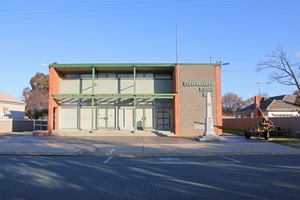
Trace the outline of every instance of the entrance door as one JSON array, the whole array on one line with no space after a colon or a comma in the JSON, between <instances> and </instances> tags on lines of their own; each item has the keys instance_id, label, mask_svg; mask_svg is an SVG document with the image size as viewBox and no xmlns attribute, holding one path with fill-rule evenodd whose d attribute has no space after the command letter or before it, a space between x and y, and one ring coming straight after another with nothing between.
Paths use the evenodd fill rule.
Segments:
<instances>
[{"instance_id":1,"label":"entrance door","mask_svg":"<svg viewBox=\"0 0 300 200\"><path fill-rule=\"evenodd\" d=\"M118 129L121 130L132 130L134 129L133 118L133 113L134 109L132 108L119 108L118 113Z\"/></svg>"},{"instance_id":2,"label":"entrance door","mask_svg":"<svg viewBox=\"0 0 300 200\"><path fill-rule=\"evenodd\" d=\"M98 113L99 129L115 129L115 109L113 108L99 108Z\"/></svg>"},{"instance_id":3,"label":"entrance door","mask_svg":"<svg viewBox=\"0 0 300 200\"><path fill-rule=\"evenodd\" d=\"M136 111L136 115L137 115L136 119L137 127L138 130L151 129L153 129L153 109L151 108L137 108Z\"/></svg>"},{"instance_id":4,"label":"entrance door","mask_svg":"<svg viewBox=\"0 0 300 200\"><path fill-rule=\"evenodd\" d=\"M171 118L171 108L157 108L156 121L156 125L158 130L170 130L172 129Z\"/></svg>"}]
</instances>

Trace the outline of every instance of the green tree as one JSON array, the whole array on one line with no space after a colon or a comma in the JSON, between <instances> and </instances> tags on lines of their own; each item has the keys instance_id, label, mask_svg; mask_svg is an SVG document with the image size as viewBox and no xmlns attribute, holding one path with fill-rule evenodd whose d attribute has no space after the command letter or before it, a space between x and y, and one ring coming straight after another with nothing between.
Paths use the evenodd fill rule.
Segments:
<instances>
[{"instance_id":1,"label":"green tree","mask_svg":"<svg viewBox=\"0 0 300 200\"><path fill-rule=\"evenodd\" d=\"M31 88L28 87L24 88L23 92L23 96L26 104L25 111L26 116L31 119L35 119L46 118L48 113L48 100L49 80L49 75L48 75L41 73L36 73L36 75L31 78L30 82Z\"/></svg>"},{"instance_id":2,"label":"green tree","mask_svg":"<svg viewBox=\"0 0 300 200\"><path fill-rule=\"evenodd\" d=\"M41 92L41 93L48 94L49 86L49 75L45 75L44 73L37 72L35 76L31 78L30 83L32 90L37 90Z\"/></svg>"}]
</instances>

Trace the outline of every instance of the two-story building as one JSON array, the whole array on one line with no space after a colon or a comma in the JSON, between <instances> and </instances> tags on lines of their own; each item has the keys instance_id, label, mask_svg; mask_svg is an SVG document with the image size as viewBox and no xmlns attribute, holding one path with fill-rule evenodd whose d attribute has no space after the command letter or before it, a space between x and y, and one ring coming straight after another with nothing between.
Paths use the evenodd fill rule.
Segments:
<instances>
[{"instance_id":1,"label":"two-story building","mask_svg":"<svg viewBox=\"0 0 300 200\"><path fill-rule=\"evenodd\" d=\"M221 135L222 117L221 88L221 68L220 64L183 64L161 63L118 63L63 64L54 63L49 66L50 72L49 103L48 126L48 130L50 134L55 131L71 130L75 132L86 131L93 132L110 130L121 131L125 130L134 132L150 130L155 131L163 130L173 132L177 136L195 136L203 134L205 127L206 99L205 97L207 92L212 92L213 113L215 132Z\"/></svg>"}]
</instances>

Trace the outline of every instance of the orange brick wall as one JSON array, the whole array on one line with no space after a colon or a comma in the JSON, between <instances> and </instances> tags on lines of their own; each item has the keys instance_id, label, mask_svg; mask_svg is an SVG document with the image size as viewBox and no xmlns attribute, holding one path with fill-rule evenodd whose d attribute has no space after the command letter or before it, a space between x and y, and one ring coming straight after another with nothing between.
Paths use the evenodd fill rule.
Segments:
<instances>
[{"instance_id":1,"label":"orange brick wall","mask_svg":"<svg viewBox=\"0 0 300 200\"><path fill-rule=\"evenodd\" d=\"M60 90L60 77L58 72L51 66L50 65L49 71L50 69L49 82L49 97L48 116L48 133L51 134L53 130L53 125L54 113L56 117L55 118L56 122L55 123L55 129L59 128L58 127L58 109L55 109L55 113L53 112L54 108L58 108L58 103L52 98L52 94L58 94Z\"/></svg>"},{"instance_id":2,"label":"orange brick wall","mask_svg":"<svg viewBox=\"0 0 300 200\"><path fill-rule=\"evenodd\" d=\"M174 71L173 74L173 87L175 95L174 100L174 113L175 131L175 135L178 136L180 135L180 99L179 86L180 82L179 65L175 65Z\"/></svg>"},{"instance_id":3,"label":"orange brick wall","mask_svg":"<svg viewBox=\"0 0 300 200\"><path fill-rule=\"evenodd\" d=\"M216 73L216 106L217 107L216 110L217 114L216 125L218 127L217 134L220 135L222 134L222 101L221 84L221 66L219 65L215 67Z\"/></svg>"}]
</instances>

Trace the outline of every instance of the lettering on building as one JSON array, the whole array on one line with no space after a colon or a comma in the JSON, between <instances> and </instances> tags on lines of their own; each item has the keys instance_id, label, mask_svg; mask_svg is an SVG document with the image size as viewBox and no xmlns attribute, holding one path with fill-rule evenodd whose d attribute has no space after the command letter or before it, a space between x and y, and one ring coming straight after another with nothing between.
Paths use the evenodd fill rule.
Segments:
<instances>
[{"instance_id":1,"label":"lettering on building","mask_svg":"<svg viewBox=\"0 0 300 200\"><path fill-rule=\"evenodd\" d=\"M213 83L211 82L205 81L207 82L183 82L183 86L187 87L188 86L205 86L203 87L213 86Z\"/></svg>"},{"instance_id":2,"label":"lettering on building","mask_svg":"<svg viewBox=\"0 0 300 200\"><path fill-rule=\"evenodd\" d=\"M205 97L207 92L213 93L213 83L209 81L198 82L192 81L184 81L183 84L184 87L199 87L199 92L201 92L203 97Z\"/></svg>"}]
</instances>

